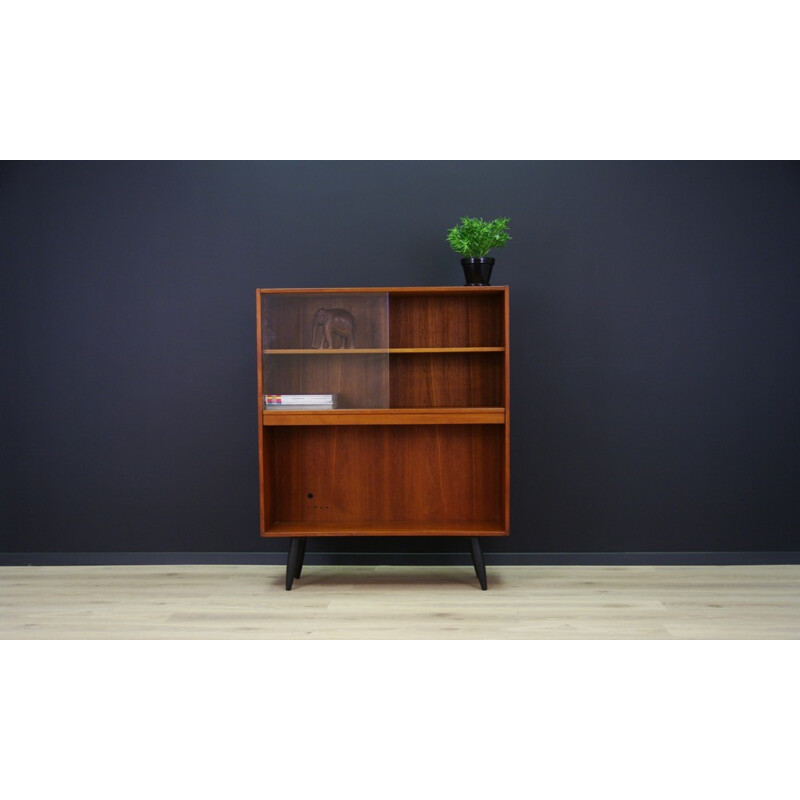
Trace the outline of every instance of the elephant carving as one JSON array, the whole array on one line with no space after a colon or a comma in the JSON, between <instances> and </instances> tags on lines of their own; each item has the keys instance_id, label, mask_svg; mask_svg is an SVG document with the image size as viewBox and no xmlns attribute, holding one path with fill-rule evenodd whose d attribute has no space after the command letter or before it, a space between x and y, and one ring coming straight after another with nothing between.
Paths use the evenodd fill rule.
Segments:
<instances>
[{"instance_id":1,"label":"elephant carving","mask_svg":"<svg viewBox=\"0 0 800 800\"><path fill-rule=\"evenodd\" d=\"M355 345L356 320L350 312L341 308L319 308L315 314L313 322L312 343L312 349L352 349ZM342 343L339 348L334 348L334 337L340 339Z\"/></svg>"}]
</instances>

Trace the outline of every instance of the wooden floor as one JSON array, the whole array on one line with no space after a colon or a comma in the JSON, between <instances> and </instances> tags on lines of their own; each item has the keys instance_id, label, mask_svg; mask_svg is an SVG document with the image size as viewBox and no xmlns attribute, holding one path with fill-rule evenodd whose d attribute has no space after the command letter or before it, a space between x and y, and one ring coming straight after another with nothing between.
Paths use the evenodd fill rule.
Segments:
<instances>
[{"instance_id":1,"label":"wooden floor","mask_svg":"<svg viewBox=\"0 0 800 800\"><path fill-rule=\"evenodd\" d=\"M488 566L489 590L481 592L472 567L306 566L291 592L284 591L284 568L272 566L146 566L0 567L0 639L788 639L800 639L800 566Z\"/></svg>"}]
</instances>

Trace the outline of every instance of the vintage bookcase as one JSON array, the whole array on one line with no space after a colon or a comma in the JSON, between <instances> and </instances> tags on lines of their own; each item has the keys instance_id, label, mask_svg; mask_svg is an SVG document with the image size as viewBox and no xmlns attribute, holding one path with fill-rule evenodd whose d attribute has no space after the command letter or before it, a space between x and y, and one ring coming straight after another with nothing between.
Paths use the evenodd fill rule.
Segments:
<instances>
[{"instance_id":1,"label":"vintage bookcase","mask_svg":"<svg viewBox=\"0 0 800 800\"><path fill-rule=\"evenodd\" d=\"M486 573L478 537L509 535L509 287L492 287L421 287L257 290L257 325L261 536L290 538L286 589L300 576L307 537L325 536L469 536L473 561L482 588L486 589ZM266 395L324 395L336 395L336 408L265 408ZM315 324L322 318L344 317L352 331Z\"/></svg>"}]
</instances>

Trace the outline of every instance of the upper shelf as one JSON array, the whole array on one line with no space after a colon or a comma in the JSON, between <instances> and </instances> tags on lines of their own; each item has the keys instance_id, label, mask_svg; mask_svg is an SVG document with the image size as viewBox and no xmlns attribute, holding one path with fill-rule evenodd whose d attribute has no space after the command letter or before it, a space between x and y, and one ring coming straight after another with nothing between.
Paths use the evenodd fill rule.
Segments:
<instances>
[{"instance_id":1,"label":"upper shelf","mask_svg":"<svg viewBox=\"0 0 800 800\"><path fill-rule=\"evenodd\" d=\"M477 353L504 352L505 347L432 347L410 348L393 348L356 348L346 349L342 348L330 349L264 349L264 355L352 355L375 354L417 354L440 353Z\"/></svg>"}]
</instances>

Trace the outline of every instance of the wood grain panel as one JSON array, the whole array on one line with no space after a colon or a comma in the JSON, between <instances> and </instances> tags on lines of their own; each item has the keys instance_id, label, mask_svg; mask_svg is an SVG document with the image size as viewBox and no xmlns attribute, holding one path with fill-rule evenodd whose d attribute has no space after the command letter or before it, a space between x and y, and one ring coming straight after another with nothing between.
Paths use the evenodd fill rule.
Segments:
<instances>
[{"instance_id":1,"label":"wood grain panel","mask_svg":"<svg viewBox=\"0 0 800 800\"><path fill-rule=\"evenodd\" d=\"M502 526L503 518L504 436L503 425L430 425L426 426L386 426L282 427L274 429L272 446L276 454L275 488L276 522L358 524L366 535L373 525L377 534L384 523L453 524L486 521Z\"/></svg>"},{"instance_id":2,"label":"wood grain panel","mask_svg":"<svg viewBox=\"0 0 800 800\"><path fill-rule=\"evenodd\" d=\"M409 425L432 424L442 425L451 424L488 424L503 425L506 419L506 410L501 407L487 407L461 408L444 407L440 408L360 409L307 410L293 411L284 409L265 411L262 416L263 426L334 425Z\"/></svg>"},{"instance_id":3,"label":"wood grain panel","mask_svg":"<svg viewBox=\"0 0 800 800\"><path fill-rule=\"evenodd\" d=\"M389 345L394 348L444 347L504 347L503 308L503 293L483 293L471 294L465 291L463 294L443 295L391 295L389 302Z\"/></svg>"},{"instance_id":4,"label":"wood grain panel","mask_svg":"<svg viewBox=\"0 0 800 800\"><path fill-rule=\"evenodd\" d=\"M390 521L365 523L349 522L314 522L310 525L302 522L276 522L269 531L269 537L324 536L336 537L343 536L469 536L504 536L505 532L502 523L492 520L450 522L428 521L423 523Z\"/></svg>"},{"instance_id":5,"label":"wood grain panel","mask_svg":"<svg viewBox=\"0 0 800 800\"><path fill-rule=\"evenodd\" d=\"M504 497L505 504L504 513L504 524L506 529L510 531L510 470L511 464L510 453L511 449L510 428L510 324L510 297L508 287L504 287L503 299L504 313L503 333L505 350L503 370L503 382L505 402L505 430Z\"/></svg>"},{"instance_id":6,"label":"wood grain panel","mask_svg":"<svg viewBox=\"0 0 800 800\"><path fill-rule=\"evenodd\" d=\"M465 354L460 353L406 354L390 357L390 407L460 407L469 406L488 407L505 405L503 372L504 356L502 352Z\"/></svg>"},{"instance_id":7,"label":"wood grain panel","mask_svg":"<svg viewBox=\"0 0 800 800\"><path fill-rule=\"evenodd\" d=\"M262 532L274 524L276 508L275 499L275 450L273 446L271 429L264 427L261 433L260 463L261 497L261 518Z\"/></svg>"}]
</instances>

